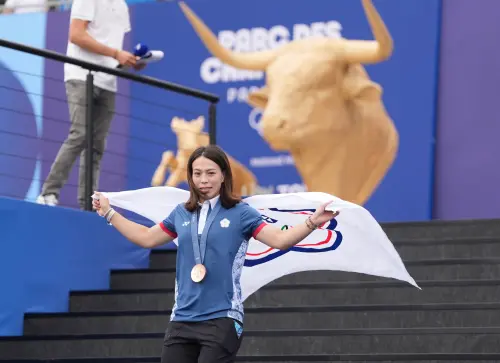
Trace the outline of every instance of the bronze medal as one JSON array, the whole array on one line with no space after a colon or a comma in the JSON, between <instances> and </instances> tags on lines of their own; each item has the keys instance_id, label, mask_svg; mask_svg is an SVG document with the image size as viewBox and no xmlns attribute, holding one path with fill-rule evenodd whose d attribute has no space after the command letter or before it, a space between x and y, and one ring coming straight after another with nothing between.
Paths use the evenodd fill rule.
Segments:
<instances>
[{"instance_id":1,"label":"bronze medal","mask_svg":"<svg viewBox=\"0 0 500 363\"><path fill-rule=\"evenodd\" d=\"M196 264L193 268L191 272L191 278L194 282L198 283L202 281L204 278L207 272L205 266L202 264Z\"/></svg>"}]
</instances>

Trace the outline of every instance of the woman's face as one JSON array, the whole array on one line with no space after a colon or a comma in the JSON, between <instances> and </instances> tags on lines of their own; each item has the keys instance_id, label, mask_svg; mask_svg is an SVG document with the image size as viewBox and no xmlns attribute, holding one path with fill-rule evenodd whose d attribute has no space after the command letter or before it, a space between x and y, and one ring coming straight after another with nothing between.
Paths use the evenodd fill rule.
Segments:
<instances>
[{"instance_id":1,"label":"woman's face","mask_svg":"<svg viewBox=\"0 0 500 363\"><path fill-rule=\"evenodd\" d=\"M203 156L201 156L194 161L192 166L193 170L192 180L202 199L204 200L208 200L213 198L219 194L224 177L220 167L213 161Z\"/></svg>"}]
</instances>

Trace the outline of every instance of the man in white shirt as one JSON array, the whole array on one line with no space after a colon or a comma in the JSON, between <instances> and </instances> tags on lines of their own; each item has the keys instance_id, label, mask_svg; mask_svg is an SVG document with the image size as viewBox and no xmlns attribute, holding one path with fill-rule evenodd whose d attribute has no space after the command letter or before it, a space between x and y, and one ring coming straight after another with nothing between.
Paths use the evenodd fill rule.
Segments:
<instances>
[{"instance_id":1,"label":"man in white shirt","mask_svg":"<svg viewBox=\"0 0 500 363\"><path fill-rule=\"evenodd\" d=\"M4 5L3 14L20 13L41 12L45 12L48 10L47 1L45 0L6 0Z\"/></svg>"},{"instance_id":2,"label":"man in white shirt","mask_svg":"<svg viewBox=\"0 0 500 363\"><path fill-rule=\"evenodd\" d=\"M122 50L124 37L131 29L129 11L125 0L74 0L72 6L67 55L76 58L111 68L121 65L141 69L136 63L136 57L129 52ZM85 164L86 142L85 138L86 128L86 78L89 71L83 68L70 64L65 64L64 69L66 90L71 121L71 127L67 138L60 149L42 189L41 195L37 199L38 203L54 206L58 204L60 190L66 182L76 159L80 154L80 162L78 196L78 201L81 209L85 208L85 201L89 196L85 196ZM94 152L93 156L94 166L93 173L94 181L92 190L96 190L101 159L105 148L106 140L115 109L115 94L117 90L117 77L112 75L100 72L93 72L94 76L93 116L94 126Z\"/></svg>"}]
</instances>

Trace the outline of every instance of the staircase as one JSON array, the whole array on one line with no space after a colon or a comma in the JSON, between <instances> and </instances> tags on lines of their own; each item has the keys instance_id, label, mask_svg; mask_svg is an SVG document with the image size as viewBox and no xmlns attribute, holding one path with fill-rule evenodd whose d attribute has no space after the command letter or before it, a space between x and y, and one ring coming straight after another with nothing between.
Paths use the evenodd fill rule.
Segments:
<instances>
[{"instance_id":1,"label":"staircase","mask_svg":"<svg viewBox=\"0 0 500 363\"><path fill-rule=\"evenodd\" d=\"M391 224L383 226L402 257L409 271L421 287L421 291L402 282L351 273L318 271L300 273L284 277L261 289L246 301L245 336L238 358L239 362L275 362L286 363L321 362L500 362L500 220ZM175 251L153 251L149 270L112 271L109 291L71 292L69 313L51 314L25 314L24 337L0 339L0 359L12 362L159 362L164 333L169 319L174 295Z\"/></svg>"}]
</instances>

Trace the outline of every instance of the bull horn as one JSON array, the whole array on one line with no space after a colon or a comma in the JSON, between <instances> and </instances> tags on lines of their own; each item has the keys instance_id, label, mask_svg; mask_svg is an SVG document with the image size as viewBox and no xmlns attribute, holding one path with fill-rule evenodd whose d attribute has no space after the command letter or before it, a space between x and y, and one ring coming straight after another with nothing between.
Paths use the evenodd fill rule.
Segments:
<instances>
[{"instance_id":1,"label":"bull horn","mask_svg":"<svg viewBox=\"0 0 500 363\"><path fill-rule=\"evenodd\" d=\"M239 53L233 52L220 45L216 37L213 33L195 13L183 2L179 2L179 6L194 29L203 42L207 49L216 57L225 63L236 68L251 70L265 70L269 64L276 57L277 51L266 51L250 53Z\"/></svg>"},{"instance_id":2,"label":"bull horn","mask_svg":"<svg viewBox=\"0 0 500 363\"><path fill-rule=\"evenodd\" d=\"M392 55L393 49L393 40L380 15L374 6L371 0L362 0L364 10L374 37L375 41L349 40L345 42L345 60L350 63L376 63L381 62L387 59Z\"/></svg>"}]
</instances>

